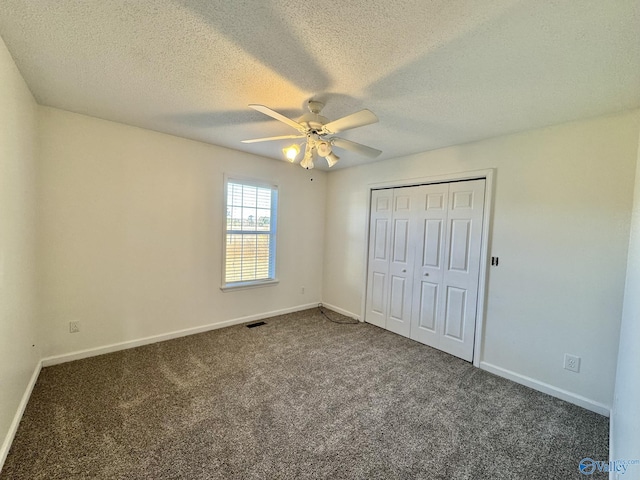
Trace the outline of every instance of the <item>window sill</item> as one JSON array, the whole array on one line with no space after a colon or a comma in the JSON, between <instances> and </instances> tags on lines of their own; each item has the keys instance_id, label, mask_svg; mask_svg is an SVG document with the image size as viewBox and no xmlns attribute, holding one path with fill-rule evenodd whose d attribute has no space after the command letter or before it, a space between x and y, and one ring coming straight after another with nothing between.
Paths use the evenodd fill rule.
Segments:
<instances>
[{"instance_id":1,"label":"window sill","mask_svg":"<svg viewBox=\"0 0 640 480\"><path fill-rule=\"evenodd\" d=\"M229 284L221 286L220 289L224 292L234 291L237 290L241 290L271 286L275 285L279 283L279 279L274 279L270 280L266 280L247 282L240 282L233 284Z\"/></svg>"}]
</instances>

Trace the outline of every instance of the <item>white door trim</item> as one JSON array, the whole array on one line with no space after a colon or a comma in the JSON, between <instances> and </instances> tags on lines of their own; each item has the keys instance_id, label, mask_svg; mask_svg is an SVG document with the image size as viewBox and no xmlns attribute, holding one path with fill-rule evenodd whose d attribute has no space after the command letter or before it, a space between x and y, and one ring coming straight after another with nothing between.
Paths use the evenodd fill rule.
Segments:
<instances>
[{"instance_id":1,"label":"white door trim","mask_svg":"<svg viewBox=\"0 0 640 480\"><path fill-rule=\"evenodd\" d=\"M434 176L411 178L369 184L366 191L367 202L364 259L365 263L363 282L363 292L361 304L361 321L365 321L366 309L369 245L369 222L371 211L371 191L377 189L403 187L428 184L477 179L485 179L485 192L479 280L473 362L474 367L480 367L484 336L484 323L486 311L486 302L488 274L489 245L491 240L494 187L495 168L453 173Z\"/></svg>"}]
</instances>

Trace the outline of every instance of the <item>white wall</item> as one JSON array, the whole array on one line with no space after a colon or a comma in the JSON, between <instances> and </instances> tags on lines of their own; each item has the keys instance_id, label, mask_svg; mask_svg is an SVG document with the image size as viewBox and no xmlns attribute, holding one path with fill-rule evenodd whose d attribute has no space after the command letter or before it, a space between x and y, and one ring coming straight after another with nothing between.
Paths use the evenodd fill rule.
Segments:
<instances>
[{"instance_id":1,"label":"white wall","mask_svg":"<svg viewBox=\"0 0 640 480\"><path fill-rule=\"evenodd\" d=\"M40 254L43 275L41 316L47 344L44 356L52 356L295 307L321 301L322 265L326 174L232 150L50 108L41 107L41 183ZM220 290L221 280L224 172L275 181L279 186L277 266L278 285L224 293ZM68 321L81 321L81 332L73 335L68 332Z\"/></svg>"},{"instance_id":2,"label":"white wall","mask_svg":"<svg viewBox=\"0 0 640 480\"><path fill-rule=\"evenodd\" d=\"M634 201L630 235L626 282L620 338L615 391L611 422L611 459L640 459L640 350L638 343L640 336L640 147L638 153L638 161L636 169ZM629 466L636 476L640 476L640 465Z\"/></svg>"},{"instance_id":3,"label":"white wall","mask_svg":"<svg viewBox=\"0 0 640 480\"><path fill-rule=\"evenodd\" d=\"M491 168L496 169L491 255L500 257L500 266L490 268L482 358L485 366L501 368L586 398L606 412L612 401L624 284L640 112L634 112L580 121L333 172L328 176L323 301L359 315L364 288L368 184ZM565 351L582 357L581 371L578 375L562 368Z\"/></svg>"},{"instance_id":4,"label":"white wall","mask_svg":"<svg viewBox=\"0 0 640 480\"><path fill-rule=\"evenodd\" d=\"M12 422L40 357L37 341L36 306L35 230L36 214L35 200L36 182L35 164L37 152L37 106L3 42L0 38L0 446L0 468L3 462L13 435Z\"/></svg>"}]
</instances>

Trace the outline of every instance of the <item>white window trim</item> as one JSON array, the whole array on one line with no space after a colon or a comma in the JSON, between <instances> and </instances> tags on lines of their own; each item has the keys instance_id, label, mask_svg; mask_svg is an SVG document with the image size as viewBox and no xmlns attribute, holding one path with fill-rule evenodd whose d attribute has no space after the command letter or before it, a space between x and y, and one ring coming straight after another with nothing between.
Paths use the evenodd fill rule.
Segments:
<instances>
[{"instance_id":1,"label":"white window trim","mask_svg":"<svg viewBox=\"0 0 640 480\"><path fill-rule=\"evenodd\" d=\"M279 189L277 184L265 180L225 173L223 177L223 192L222 237L222 261L221 284L220 290L224 292L249 289L276 285L280 282L276 275L277 269L276 261L277 239L277 221ZM275 199L272 198L271 211L271 232L272 242L270 248L270 261L273 271L273 278L240 282L226 283L226 252L227 230L226 222L227 214L227 205L228 191L227 187L229 182L235 182L263 188L268 188L275 191Z\"/></svg>"},{"instance_id":2,"label":"white window trim","mask_svg":"<svg viewBox=\"0 0 640 480\"><path fill-rule=\"evenodd\" d=\"M221 286L220 289L224 292L236 290L242 290L265 287L278 284L280 279L276 279L264 280L260 280L245 282L238 282Z\"/></svg>"}]
</instances>

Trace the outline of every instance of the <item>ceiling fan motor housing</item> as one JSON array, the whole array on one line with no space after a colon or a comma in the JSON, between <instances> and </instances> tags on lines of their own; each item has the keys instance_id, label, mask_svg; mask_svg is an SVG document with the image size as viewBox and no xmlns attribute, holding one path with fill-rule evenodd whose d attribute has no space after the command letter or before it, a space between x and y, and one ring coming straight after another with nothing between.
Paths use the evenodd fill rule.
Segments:
<instances>
[{"instance_id":1,"label":"ceiling fan motor housing","mask_svg":"<svg viewBox=\"0 0 640 480\"><path fill-rule=\"evenodd\" d=\"M319 114L325 105L321 102L310 100L306 103L310 112L305 114L298 119L298 123L314 131L313 133L317 133L317 130L321 129L323 125L329 122L329 119Z\"/></svg>"},{"instance_id":2,"label":"ceiling fan motor housing","mask_svg":"<svg viewBox=\"0 0 640 480\"><path fill-rule=\"evenodd\" d=\"M311 113L318 114L320 113L324 106L324 103L318 101L310 100L307 103L308 109L309 109Z\"/></svg>"},{"instance_id":3,"label":"ceiling fan motor housing","mask_svg":"<svg viewBox=\"0 0 640 480\"><path fill-rule=\"evenodd\" d=\"M327 118L318 114L311 113L307 113L298 119L298 122L307 128L311 129L315 133L322 128L323 125L329 122Z\"/></svg>"}]
</instances>

